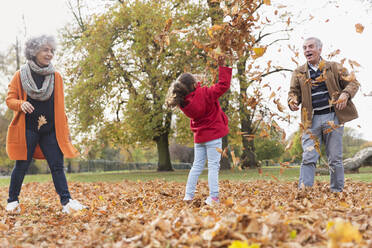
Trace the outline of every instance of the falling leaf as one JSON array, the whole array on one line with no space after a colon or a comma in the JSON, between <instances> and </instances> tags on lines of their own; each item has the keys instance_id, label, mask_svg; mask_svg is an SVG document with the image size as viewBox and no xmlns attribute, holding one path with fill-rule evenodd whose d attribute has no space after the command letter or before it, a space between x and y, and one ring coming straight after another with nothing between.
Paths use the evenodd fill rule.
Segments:
<instances>
[{"instance_id":1,"label":"falling leaf","mask_svg":"<svg viewBox=\"0 0 372 248\"><path fill-rule=\"evenodd\" d=\"M326 71L322 71L324 72L313 81L313 85L315 83L320 83L326 81L327 77L326 76Z\"/></svg>"},{"instance_id":2,"label":"falling leaf","mask_svg":"<svg viewBox=\"0 0 372 248\"><path fill-rule=\"evenodd\" d=\"M172 24L172 18L170 18L166 21L164 29L164 32L168 32L169 31Z\"/></svg>"},{"instance_id":3,"label":"falling leaf","mask_svg":"<svg viewBox=\"0 0 372 248\"><path fill-rule=\"evenodd\" d=\"M42 125L47 124L47 121L44 115L40 115L42 116L39 116L38 121L38 130L40 130L41 126L44 126Z\"/></svg>"},{"instance_id":4,"label":"falling leaf","mask_svg":"<svg viewBox=\"0 0 372 248\"><path fill-rule=\"evenodd\" d=\"M274 103L276 104L277 108L280 112L284 112L284 107L280 102L278 98L277 100L273 100Z\"/></svg>"},{"instance_id":5,"label":"falling leaf","mask_svg":"<svg viewBox=\"0 0 372 248\"><path fill-rule=\"evenodd\" d=\"M293 145L293 140L292 138L285 148L285 151L287 151L291 149Z\"/></svg>"},{"instance_id":6,"label":"falling leaf","mask_svg":"<svg viewBox=\"0 0 372 248\"><path fill-rule=\"evenodd\" d=\"M334 51L329 54L328 53L328 57L327 55L328 59L330 59L335 56L339 54L340 54L341 51L342 50L338 49Z\"/></svg>"},{"instance_id":7,"label":"falling leaf","mask_svg":"<svg viewBox=\"0 0 372 248\"><path fill-rule=\"evenodd\" d=\"M251 141L255 139L255 135L253 134L245 134L247 135L242 135L249 141Z\"/></svg>"},{"instance_id":8,"label":"falling leaf","mask_svg":"<svg viewBox=\"0 0 372 248\"><path fill-rule=\"evenodd\" d=\"M325 65L325 61L323 60L322 59L319 63L318 68L321 72L322 71Z\"/></svg>"},{"instance_id":9,"label":"falling leaf","mask_svg":"<svg viewBox=\"0 0 372 248\"><path fill-rule=\"evenodd\" d=\"M224 29L224 26L222 25L216 25L212 26L212 27L208 29L208 34L212 39L213 37L213 33L216 31Z\"/></svg>"},{"instance_id":10,"label":"falling leaf","mask_svg":"<svg viewBox=\"0 0 372 248\"><path fill-rule=\"evenodd\" d=\"M260 57L263 56L266 50L266 47L255 47L257 48L253 48L254 53L255 54L251 56L255 59Z\"/></svg>"},{"instance_id":11,"label":"falling leaf","mask_svg":"<svg viewBox=\"0 0 372 248\"><path fill-rule=\"evenodd\" d=\"M228 151L228 147L224 147L226 148L223 150L220 148L216 148L216 149L222 156L223 157L228 158L227 151Z\"/></svg>"},{"instance_id":12,"label":"falling leaf","mask_svg":"<svg viewBox=\"0 0 372 248\"><path fill-rule=\"evenodd\" d=\"M276 93L274 92L272 92L269 98L270 101L273 97L275 97Z\"/></svg>"},{"instance_id":13,"label":"falling leaf","mask_svg":"<svg viewBox=\"0 0 372 248\"><path fill-rule=\"evenodd\" d=\"M354 69L354 65L356 67L361 67L361 65L357 62L353 60L348 60L349 63L352 68Z\"/></svg>"},{"instance_id":14,"label":"falling leaf","mask_svg":"<svg viewBox=\"0 0 372 248\"><path fill-rule=\"evenodd\" d=\"M291 59L298 67L299 63L292 57L291 58Z\"/></svg>"},{"instance_id":15,"label":"falling leaf","mask_svg":"<svg viewBox=\"0 0 372 248\"><path fill-rule=\"evenodd\" d=\"M355 24L356 32L358 33L362 33L364 29L364 26L362 24L358 23L359 24Z\"/></svg>"},{"instance_id":16,"label":"falling leaf","mask_svg":"<svg viewBox=\"0 0 372 248\"><path fill-rule=\"evenodd\" d=\"M263 0L264 4L269 5L271 5L271 0Z\"/></svg>"}]
</instances>

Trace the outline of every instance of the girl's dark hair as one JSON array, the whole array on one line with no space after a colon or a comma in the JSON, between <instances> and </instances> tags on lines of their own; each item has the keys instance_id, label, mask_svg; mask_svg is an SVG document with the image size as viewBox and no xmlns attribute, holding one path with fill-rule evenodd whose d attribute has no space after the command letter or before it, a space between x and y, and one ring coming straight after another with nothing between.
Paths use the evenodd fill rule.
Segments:
<instances>
[{"instance_id":1,"label":"girl's dark hair","mask_svg":"<svg viewBox=\"0 0 372 248\"><path fill-rule=\"evenodd\" d=\"M169 107L184 106L184 100L186 96L190 93L195 90L195 86L196 81L194 77L191 73L182 73L178 78L171 86L168 91L166 101L167 106Z\"/></svg>"}]
</instances>

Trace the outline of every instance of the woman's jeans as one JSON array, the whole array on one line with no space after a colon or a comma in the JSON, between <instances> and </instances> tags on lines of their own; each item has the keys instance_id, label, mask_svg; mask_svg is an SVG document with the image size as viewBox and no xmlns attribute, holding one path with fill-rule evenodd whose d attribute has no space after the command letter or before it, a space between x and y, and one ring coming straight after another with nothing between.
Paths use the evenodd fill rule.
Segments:
<instances>
[{"instance_id":1,"label":"woman's jeans","mask_svg":"<svg viewBox=\"0 0 372 248\"><path fill-rule=\"evenodd\" d=\"M199 175L201 174L204 168L205 162L208 159L208 180L210 195L210 197L218 197L219 192L218 179L220 165L220 161L221 155L218 151L222 146L222 137L208 142L202 143L195 143L194 150L194 160L193 165L189 173L186 188L186 195L192 198L194 195Z\"/></svg>"},{"instance_id":2,"label":"woman's jeans","mask_svg":"<svg viewBox=\"0 0 372 248\"><path fill-rule=\"evenodd\" d=\"M299 187L303 186L312 186L314 182L316 164L319 158L319 155L314 146L316 144L308 132L309 131L319 142L319 149L323 141L325 145L325 149L330 169L330 187L332 192L342 192L344 185L344 178L343 155L342 157L343 150L342 139L344 126L342 126L335 129L329 125L332 121L335 125L339 125L338 119L335 113L333 112L326 114L313 116L311 129L306 130L302 137L302 143L303 151L302 162L300 170Z\"/></svg>"},{"instance_id":3,"label":"woman's jeans","mask_svg":"<svg viewBox=\"0 0 372 248\"><path fill-rule=\"evenodd\" d=\"M55 188L60 198L61 204L66 205L71 197L68 188L67 182L64 171L64 161L63 154L60 149L57 141L55 131L47 134L40 134L30 130L26 129L27 155L27 160L17 160L14 168L12 172L9 190L9 197L8 202L17 201L20 193L22 184L26 173L32 160L33 154L38 143L48 163L52 176Z\"/></svg>"}]
</instances>

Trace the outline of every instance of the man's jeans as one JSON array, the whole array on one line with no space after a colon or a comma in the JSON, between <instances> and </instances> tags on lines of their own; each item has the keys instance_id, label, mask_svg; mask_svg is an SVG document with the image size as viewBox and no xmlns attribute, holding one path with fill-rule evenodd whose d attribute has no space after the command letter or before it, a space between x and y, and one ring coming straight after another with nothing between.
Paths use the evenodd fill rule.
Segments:
<instances>
[{"instance_id":1,"label":"man's jeans","mask_svg":"<svg viewBox=\"0 0 372 248\"><path fill-rule=\"evenodd\" d=\"M67 182L64 171L63 154L60 149L57 141L55 131L48 134L40 134L27 129L26 130L27 152L27 160L17 160L14 168L11 175L11 180L9 190L9 197L8 202L17 201L20 193L22 184L26 173L32 160L33 154L38 143L48 163L52 176L55 188L60 197L61 204L63 205L67 204L70 198L70 194L68 188Z\"/></svg>"},{"instance_id":2,"label":"man's jeans","mask_svg":"<svg viewBox=\"0 0 372 248\"><path fill-rule=\"evenodd\" d=\"M322 115L313 115L312 124L310 131L312 135L316 137L319 142L319 148L322 142L324 142L329 165L331 169L330 172L330 187L332 192L342 192L344 185L344 169L342 161L343 145L342 147L343 126L333 129L328 122L334 122L335 126L339 124L338 118L334 112ZM302 137L303 154L299 180L299 188L303 184L306 186L312 186L314 182L316 164L319 158L319 155L314 146L315 142L306 131L305 131Z\"/></svg>"},{"instance_id":3,"label":"man's jeans","mask_svg":"<svg viewBox=\"0 0 372 248\"><path fill-rule=\"evenodd\" d=\"M217 150L222 148L222 137L208 142L202 143L195 143L194 150L194 160L193 165L188 176L186 188L186 195L192 198L194 195L199 175L201 174L204 168L205 162L208 159L208 180L210 195L210 197L218 197L219 192L218 179L220 164L221 155Z\"/></svg>"}]
</instances>

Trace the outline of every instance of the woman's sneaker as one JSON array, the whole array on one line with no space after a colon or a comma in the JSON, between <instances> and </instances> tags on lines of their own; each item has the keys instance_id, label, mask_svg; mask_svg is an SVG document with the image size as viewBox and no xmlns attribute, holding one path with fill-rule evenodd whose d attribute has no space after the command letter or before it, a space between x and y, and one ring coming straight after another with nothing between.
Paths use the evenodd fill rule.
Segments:
<instances>
[{"instance_id":1,"label":"woman's sneaker","mask_svg":"<svg viewBox=\"0 0 372 248\"><path fill-rule=\"evenodd\" d=\"M65 205L63 207L62 212L68 214L72 212L70 211L76 211L86 209L88 209L88 207L84 205L82 205L79 201L71 199L69 199L69 202Z\"/></svg>"},{"instance_id":2,"label":"woman's sneaker","mask_svg":"<svg viewBox=\"0 0 372 248\"><path fill-rule=\"evenodd\" d=\"M216 204L219 204L219 198L217 197L210 197L209 195L205 201L206 204L210 206L212 206Z\"/></svg>"},{"instance_id":3,"label":"woman's sneaker","mask_svg":"<svg viewBox=\"0 0 372 248\"><path fill-rule=\"evenodd\" d=\"M14 201L7 203L7 204L6 208L5 208L7 212L20 213L21 209L18 201Z\"/></svg>"}]
</instances>

